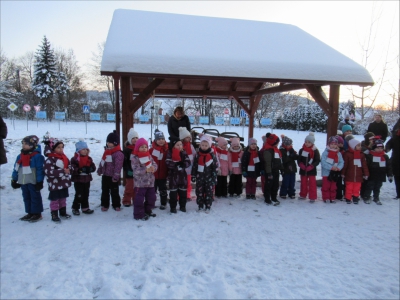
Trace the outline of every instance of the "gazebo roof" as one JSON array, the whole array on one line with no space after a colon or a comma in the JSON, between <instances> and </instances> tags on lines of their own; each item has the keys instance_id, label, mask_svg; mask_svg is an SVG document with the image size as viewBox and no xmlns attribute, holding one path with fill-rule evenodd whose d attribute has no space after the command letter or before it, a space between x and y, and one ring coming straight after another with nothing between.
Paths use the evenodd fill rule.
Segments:
<instances>
[{"instance_id":1,"label":"gazebo roof","mask_svg":"<svg viewBox=\"0 0 400 300\"><path fill-rule=\"evenodd\" d=\"M143 78L142 89L149 84L147 78L165 78L162 86L166 90L168 80L175 84L174 89L182 88L182 82L175 82L174 78L194 80L204 79L237 82L254 82L253 92L261 88L258 82L272 82L326 85L331 84L359 85L364 86L373 85L373 79L366 69L349 58L294 25L267 22L198 16L119 9L114 12L103 54L101 69L101 75L118 75ZM233 89L230 82L228 89Z\"/></svg>"}]
</instances>

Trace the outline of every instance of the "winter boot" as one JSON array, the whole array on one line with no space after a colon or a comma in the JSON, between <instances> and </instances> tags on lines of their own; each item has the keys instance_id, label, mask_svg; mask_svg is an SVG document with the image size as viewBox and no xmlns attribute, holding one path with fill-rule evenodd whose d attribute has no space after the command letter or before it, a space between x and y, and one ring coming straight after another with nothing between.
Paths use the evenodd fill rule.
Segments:
<instances>
[{"instance_id":1,"label":"winter boot","mask_svg":"<svg viewBox=\"0 0 400 300\"><path fill-rule=\"evenodd\" d=\"M148 215L146 215L142 218L135 219L135 220L146 221L150 218Z\"/></svg>"},{"instance_id":2,"label":"winter boot","mask_svg":"<svg viewBox=\"0 0 400 300\"><path fill-rule=\"evenodd\" d=\"M66 207L63 207L59 209L60 214L60 218L61 217L65 219L70 219L71 217L71 215L67 214L66 209Z\"/></svg>"},{"instance_id":3,"label":"winter boot","mask_svg":"<svg viewBox=\"0 0 400 300\"><path fill-rule=\"evenodd\" d=\"M246 199L251 199L251 195L247 194L246 197Z\"/></svg>"},{"instance_id":4,"label":"winter boot","mask_svg":"<svg viewBox=\"0 0 400 300\"><path fill-rule=\"evenodd\" d=\"M80 213L79 209L72 209L72 214L78 216L80 215Z\"/></svg>"},{"instance_id":5,"label":"winter boot","mask_svg":"<svg viewBox=\"0 0 400 300\"><path fill-rule=\"evenodd\" d=\"M353 198L353 204L358 204L358 203L360 199L361 198L357 197L353 196L352 200Z\"/></svg>"},{"instance_id":6,"label":"winter boot","mask_svg":"<svg viewBox=\"0 0 400 300\"><path fill-rule=\"evenodd\" d=\"M170 193L170 202L169 200L170 206L170 212L172 213L176 213L177 199L178 191L176 190L171 190Z\"/></svg>"},{"instance_id":7,"label":"winter boot","mask_svg":"<svg viewBox=\"0 0 400 300\"><path fill-rule=\"evenodd\" d=\"M28 213L28 214L20 218L21 221L29 221L33 215L33 214Z\"/></svg>"},{"instance_id":8,"label":"winter boot","mask_svg":"<svg viewBox=\"0 0 400 300\"><path fill-rule=\"evenodd\" d=\"M277 199L273 199L272 201L274 206L276 206L280 204L280 203Z\"/></svg>"},{"instance_id":9,"label":"winter boot","mask_svg":"<svg viewBox=\"0 0 400 300\"><path fill-rule=\"evenodd\" d=\"M91 214L95 211L89 208L88 208L85 210L82 209L82 213L85 214Z\"/></svg>"},{"instance_id":10,"label":"winter boot","mask_svg":"<svg viewBox=\"0 0 400 300\"><path fill-rule=\"evenodd\" d=\"M371 203L370 198L371 197L364 197L363 199L365 204L370 204Z\"/></svg>"},{"instance_id":11,"label":"winter boot","mask_svg":"<svg viewBox=\"0 0 400 300\"><path fill-rule=\"evenodd\" d=\"M330 203L336 203L336 200L332 199L334 200L330 200Z\"/></svg>"},{"instance_id":12,"label":"winter boot","mask_svg":"<svg viewBox=\"0 0 400 300\"><path fill-rule=\"evenodd\" d=\"M168 202L168 198L167 197L168 195L166 190L162 190L164 191L160 191L160 208L161 210L161 206L166 207Z\"/></svg>"},{"instance_id":13,"label":"winter boot","mask_svg":"<svg viewBox=\"0 0 400 300\"><path fill-rule=\"evenodd\" d=\"M58 210L54 210L56 211L51 211L52 221L56 223L60 223L61 221L61 220L58 216Z\"/></svg>"},{"instance_id":14,"label":"winter boot","mask_svg":"<svg viewBox=\"0 0 400 300\"><path fill-rule=\"evenodd\" d=\"M42 219L42 215L40 213L38 214L32 214L32 216L29 220L30 223L36 222Z\"/></svg>"},{"instance_id":15,"label":"winter boot","mask_svg":"<svg viewBox=\"0 0 400 300\"><path fill-rule=\"evenodd\" d=\"M180 211L185 212L186 212L186 195L187 191L185 190L178 190L179 196L179 201Z\"/></svg>"},{"instance_id":16,"label":"winter boot","mask_svg":"<svg viewBox=\"0 0 400 300\"><path fill-rule=\"evenodd\" d=\"M345 199L347 204L351 204L353 202L351 200L347 199Z\"/></svg>"},{"instance_id":17,"label":"winter boot","mask_svg":"<svg viewBox=\"0 0 400 300\"><path fill-rule=\"evenodd\" d=\"M382 205L382 203L381 203L379 198L378 197L374 197L373 201L378 205Z\"/></svg>"},{"instance_id":18,"label":"winter boot","mask_svg":"<svg viewBox=\"0 0 400 300\"><path fill-rule=\"evenodd\" d=\"M265 200L264 202L268 205L272 205L273 204L271 200Z\"/></svg>"},{"instance_id":19,"label":"winter boot","mask_svg":"<svg viewBox=\"0 0 400 300\"><path fill-rule=\"evenodd\" d=\"M256 196L252 194L251 196L250 194L250 199L255 200L256 200Z\"/></svg>"}]
</instances>

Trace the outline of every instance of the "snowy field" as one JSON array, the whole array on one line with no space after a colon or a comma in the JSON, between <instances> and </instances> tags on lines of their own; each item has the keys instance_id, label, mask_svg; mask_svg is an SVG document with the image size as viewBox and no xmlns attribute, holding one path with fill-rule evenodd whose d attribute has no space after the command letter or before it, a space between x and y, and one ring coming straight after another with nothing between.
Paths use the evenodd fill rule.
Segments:
<instances>
[{"instance_id":1,"label":"snowy field","mask_svg":"<svg viewBox=\"0 0 400 300\"><path fill-rule=\"evenodd\" d=\"M133 220L132 207L117 211L100 212L101 178L95 174L91 187L90 204L95 214L75 216L58 224L53 223L50 216L47 183L42 191L44 205L43 220L33 223L18 221L25 213L20 189L14 191L10 185L13 163L21 148L21 138L34 133L41 138L48 130L53 136L65 139L65 155L72 158L78 138L84 138L90 148L93 159L98 164L102 155L106 137L113 129L114 123L88 123L86 128L84 123L30 122L28 131L26 121L15 121L15 126L6 118L9 133L5 141L9 163L0 167L0 184L6 187L1 191L1 299L237 299L399 299L399 200L393 200L395 193L394 183L384 183L381 195L382 206L361 203L357 205L343 203L327 204L322 202L320 188L318 201L314 204L299 200L282 200L279 207L267 206L263 202L261 188L257 189L257 200L234 199L222 198L215 201L210 214L198 213L194 201L187 204L188 212L171 215L168 210L162 211L156 208L157 217L145 222ZM276 135L285 134L294 140L294 149L299 150L308 132L273 130ZM135 125L140 137L150 138L150 125ZM322 154L325 147L326 134L316 133L316 144ZM254 136L262 147L261 137L268 130L256 128ZM69 213L75 191L71 187L67 205ZM242 127L227 127L226 131L237 131L241 136ZM167 129L164 125L159 127L168 137ZM217 129L225 132L224 125ZM244 135L247 141L247 127ZM121 197L124 191L120 186Z\"/></svg>"}]
</instances>

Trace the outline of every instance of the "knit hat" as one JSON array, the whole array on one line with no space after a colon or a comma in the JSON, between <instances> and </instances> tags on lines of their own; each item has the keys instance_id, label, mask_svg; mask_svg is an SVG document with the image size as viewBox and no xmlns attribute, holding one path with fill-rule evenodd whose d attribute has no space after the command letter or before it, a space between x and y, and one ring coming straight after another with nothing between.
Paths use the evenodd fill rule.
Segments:
<instances>
[{"instance_id":1,"label":"knit hat","mask_svg":"<svg viewBox=\"0 0 400 300\"><path fill-rule=\"evenodd\" d=\"M135 145L135 147L134 151L137 152L139 151L139 149L142 145L146 145L148 148L148 143L146 139L142 138L138 139Z\"/></svg>"},{"instance_id":2,"label":"knit hat","mask_svg":"<svg viewBox=\"0 0 400 300\"><path fill-rule=\"evenodd\" d=\"M154 140L156 141L161 139L165 139L165 137L163 133L164 132L162 132L157 129L155 129L154 136Z\"/></svg>"},{"instance_id":3,"label":"knit hat","mask_svg":"<svg viewBox=\"0 0 400 300\"><path fill-rule=\"evenodd\" d=\"M250 146L252 144L257 144L257 140L254 138L249 138L248 141L248 146Z\"/></svg>"},{"instance_id":4,"label":"knit hat","mask_svg":"<svg viewBox=\"0 0 400 300\"><path fill-rule=\"evenodd\" d=\"M337 135L340 136L338 135L343 135L343 132L341 130L337 130Z\"/></svg>"},{"instance_id":5,"label":"knit hat","mask_svg":"<svg viewBox=\"0 0 400 300\"><path fill-rule=\"evenodd\" d=\"M346 114L344 119L350 119L350 115L348 114Z\"/></svg>"},{"instance_id":6,"label":"knit hat","mask_svg":"<svg viewBox=\"0 0 400 300\"><path fill-rule=\"evenodd\" d=\"M138 138L139 136L137 132L132 128L131 127L127 135L127 139L129 144L131 144L132 139L134 138Z\"/></svg>"},{"instance_id":7,"label":"knit hat","mask_svg":"<svg viewBox=\"0 0 400 300\"><path fill-rule=\"evenodd\" d=\"M188 131L186 127L180 127L178 128L179 132L179 139L182 140L189 136L190 138L191 136L191 135L189 131Z\"/></svg>"},{"instance_id":8,"label":"knit hat","mask_svg":"<svg viewBox=\"0 0 400 300\"><path fill-rule=\"evenodd\" d=\"M57 146L58 148L58 145L63 144L64 144L62 140L55 138L50 138L50 144L49 144L52 151L54 151Z\"/></svg>"},{"instance_id":9,"label":"knit hat","mask_svg":"<svg viewBox=\"0 0 400 300\"><path fill-rule=\"evenodd\" d=\"M331 136L328 140L328 145L333 144L338 144L338 140L336 136Z\"/></svg>"},{"instance_id":10,"label":"knit hat","mask_svg":"<svg viewBox=\"0 0 400 300\"><path fill-rule=\"evenodd\" d=\"M364 139L366 140L364 140L366 144L369 144L371 138L372 140L375 136L376 135L372 132L368 132L364 135Z\"/></svg>"},{"instance_id":11,"label":"knit hat","mask_svg":"<svg viewBox=\"0 0 400 300\"><path fill-rule=\"evenodd\" d=\"M39 141L39 138L35 135L29 135L31 136L27 136L22 139L22 142L27 143L30 147L31 148L35 149Z\"/></svg>"},{"instance_id":12,"label":"knit hat","mask_svg":"<svg viewBox=\"0 0 400 300\"><path fill-rule=\"evenodd\" d=\"M168 145L171 150L179 140L180 142L180 139L179 138L174 136L170 136L169 138L170 142L169 141Z\"/></svg>"},{"instance_id":13,"label":"knit hat","mask_svg":"<svg viewBox=\"0 0 400 300\"><path fill-rule=\"evenodd\" d=\"M87 143L83 141L85 140L83 139L79 139L79 140L75 145L76 149L76 153L77 153L81 150L86 149L88 149Z\"/></svg>"},{"instance_id":14,"label":"knit hat","mask_svg":"<svg viewBox=\"0 0 400 300\"><path fill-rule=\"evenodd\" d=\"M310 143L315 144L315 140L314 133L312 132L310 132L309 135L306 136L305 141L309 141Z\"/></svg>"},{"instance_id":15,"label":"knit hat","mask_svg":"<svg viewBox=\"0 0 400 300\"><path fill-rule=\"evenodd\" d=\"M263 144L265 144L266 140L267 139L265 135L264 136L263 134L262 139Z\"/></svg>"},{"instance_id":16,"label":"knit hat","mask_svg":"<svg viewBox=\"0 0 400 300\"><path fill-rule=\"evenodd\" d=\"M378 147L384 147L384 141L380 139L376 139L378 140L375 140L373 145L372 148L373 150L377 148Z\"/></svg>"},{"instance_id":17,"label":"knit hat","mask_svg":"<svg viewBox=\"0 0 400 300\"><path fill-rule=\"evenodd\" d=\"M269 145L273 146L279 143L280 140L279 137L274 134L270 133L267 133L266 136L266 141Z\"/></svg>"},{"instance_id":18,"label":"knit hat","mask_svg":"<svg viewBox=\"0 0 400 300\"><path fill-rule=\"evenodd\" d=\"M203 135L202 135L200 139L200 144L203 140L204 141L208 142L210 147L212 146L212 141L211 137L205 134Z\"/></svg>"},{"instance_id":19,"label":"knit hat","mask_svg":"<svg viewBox=\"0 0 400 300\"><path fill-rule=\"evenodd\" d=\"M238 138L230 138L231 144L230 143L231 147L237 146L240 146L240 139Z\"/></svg>"},{"instance_id":20,"label":"knit hat","mask_svg":"<svg viewBox=\"0 0 400 300\"><path fill-rule=\"evenodd\" d=\"M224 146L228 144L227 140L223 137L220 137L216 138L216 139L218 146L218 147L222 148Z\"/></svg>"},{"instance_id":21,"label":"knit hat","mask_svg":"<svg viewBox=\"0 0 400 300\"><path fill-rule=\"evenodd\" d=\"M342 137L338 135L337 137L336 135L337 141L338 139L338 144L344 144L344 141Z\"/></svg>"},{"instance_id":22,"label":"knit hat","mask_svg":"<svg viewBox=\"0 0 400 300\"><path fill-rule=\"evenodd\" d=\"M361 143L357 140L353 138L354 139L352 139L348 142L350 147L354 150L357 145Z\"/></svg>"},{"instance_id":23,"label":"knit hat","mask_svg":"<svg viewBox=\"0 0 400 300\"><path fill-rule=\"evenodd\" d=\"M346 136L345 139L347 142L348 142L353 139L354 139L354 136L351 134L350 134Z\"/></svg>"},{"instance_id":24,"label":"knit hat","mask_svg":"<svg viewBox=\"0 0 400 300\"><path fill-rule=\"evenodd\" d=\"M112 143L116 146L119 145L120 141L119 137L116 132L115 130L107 136L106 142L108 143Z\"/></svg>"},{"instance_id":25,"label":"knit hat","mask_svg":"<svg viewBox=\"0 0 400 300\"><path fill-rule=\"evenodd\" d=\"M352 131L352 127L349 125L347 124L342 127L342 132L345 133L347 131Z\"/></svg>"},{"instance_id":26,"label":"knit hat","mask_svg":"<svg viewBox=\"0 0 400 300\"><path fill-rule=\"evenodd\" d=\"M282 145L289 146L293 144L293 140L286 136L282 134L281 136L282 140Z\"/></svg>"}]
</instances>

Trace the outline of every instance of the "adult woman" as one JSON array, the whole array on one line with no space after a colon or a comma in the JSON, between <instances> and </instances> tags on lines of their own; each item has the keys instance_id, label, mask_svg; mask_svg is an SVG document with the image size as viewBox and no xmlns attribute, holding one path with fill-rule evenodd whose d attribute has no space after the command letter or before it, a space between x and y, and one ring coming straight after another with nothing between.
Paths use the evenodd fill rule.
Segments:
<instances>
[{"instance_id":1,"label":"adult woman","mask_svg":"<svg viewBox=\"0 0 400 300\"><path fill-rule=\"evenodd\" d=\"M0 117L0 165L2 164L6 164L7 162L6 152L3 141L7 136L7 128L6 124L3 120L1 116Z\"/></svg>"},{"instance_id":2,"label":"adult woman","mask_svg":"<svg viewBox=\"0 0 400 300\"><path fill-rule=\"evenodd\" d=\"M168 130L170 137L173 137L178 139L179 141L179 127L186 127L189 132L190 132L191 128L189 118L184 113L183 107L179 106L175 108L173 116L170 117L168 123Z\"/></svg>"},{"instance_id":3,"label":"adult woman","mask_svg":"<svg viewBox=\"0 0 400 300\"><path fill-rule=\"evenodd\" d=\"M385 147L385 151L387 152L392 151L392 152L390 160L392 164L392 167L395 181L396 191L396 198L394 199L400 199L400 168L398 167L400 164L400 118L395 125L394 125L391 138L387 143Z\"/></svg>"}]
</instances>

